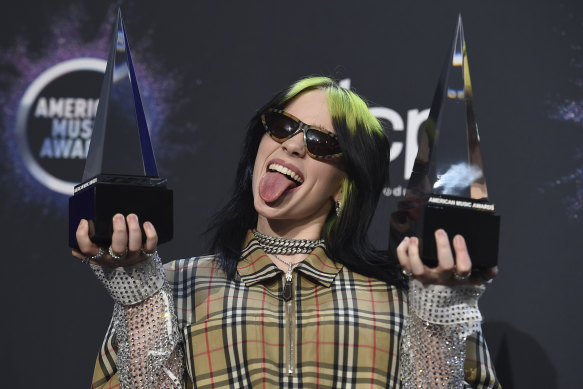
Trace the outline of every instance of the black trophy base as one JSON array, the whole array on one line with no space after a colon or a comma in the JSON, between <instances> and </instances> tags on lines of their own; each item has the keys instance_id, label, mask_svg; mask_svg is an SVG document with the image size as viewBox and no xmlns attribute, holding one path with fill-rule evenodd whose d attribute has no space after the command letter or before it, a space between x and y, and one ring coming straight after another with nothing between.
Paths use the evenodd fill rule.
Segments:
<instances>
[{"instance_id":1,"label":"black trophy base","mask_svg":"<svg viewBox=\"0 0 583 389\"><path fill-rule=\"evenodd\" d=\"M145 186L142 181L118 177L118 179L101 182L95 179L76 187L74 195L69 198L69 247L77 248L76 231L82 218L89 221L91 241L103 247L108 247L111 243L111 238L113 230L112 219L115 214L120 213L125 215L133 213L139 217L143 241L145 238L142 223L149 220L154 226L158 235L158 244L172 240L173 234L173 192L165 187L165 179L147 180ZM159 183L153 186L152 183Z\"/></svg>"},{"instance_id":2,"label":"black trophy base","mask_svg":"<svg viewBox=\"0 0 583 389\"><path fill-rule=\"evenodd\" d=\"M476 210L476 208L492 206L489 203L459 198L446 198L445 203L453 201L463 202L466 206L459 206L443 204L427 203L414 209L401 210L391 214L390 239L391 245L397 246L405 236L415 236L419 238L421 260L429 267L436 267L438 263L437 251L435 239L435 230L444 229L447 233L451 244L453 244L453 238L458 234L464 237L472 263L473 269L484 269L496 266L498 262L499 233L500 217L492 212L485 210Z\"/></svg>"}]
</instances>

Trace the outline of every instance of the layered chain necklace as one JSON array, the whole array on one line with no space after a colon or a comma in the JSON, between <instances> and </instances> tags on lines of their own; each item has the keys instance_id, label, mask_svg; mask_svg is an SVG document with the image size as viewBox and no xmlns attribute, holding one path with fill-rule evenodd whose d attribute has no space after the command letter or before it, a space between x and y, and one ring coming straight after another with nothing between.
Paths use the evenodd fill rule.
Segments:
<instances>
[{"instance_id":1,"label":"layered chain necklace","mask_svg":"<svg viewBox=\"0 0 583 389\"><path fill-rule=\"evenodd\" d=\"M308 254L312 252L316 247L324 243L324 240L292 239L268 236L261 233L254 229L252 231L263 250L267 253L272 255L279 261L288 266L286 273L286 283L284 287L283 296L286 301L291 298L292 278L292 273L293 267L296 263L285 261L277 256L277 254L290 255L303 253Z\"/></svg>"},{"instance_id":2,"label":"layered chain necklace","mask_svg":"<svg viewBox=\"0 0 583 389\"><path fill-rule=\"evenodd\" d=\"M253 229L253 233L265 252L271 254L280 254L289 255L302 253L309 254L319 245L324 243L323 239L318 240L298 239L290 239L265 235Z\"/></svg>"}]
</instances>

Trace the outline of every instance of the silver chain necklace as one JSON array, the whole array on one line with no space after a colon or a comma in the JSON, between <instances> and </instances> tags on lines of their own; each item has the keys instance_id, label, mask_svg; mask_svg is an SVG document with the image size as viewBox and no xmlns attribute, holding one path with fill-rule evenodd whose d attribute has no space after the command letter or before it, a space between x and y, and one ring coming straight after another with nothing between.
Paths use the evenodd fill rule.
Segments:
<instances>
[{"instance_id":1,"label":"silver chain necklace","mask_svg":"<svg viewBox=\"0 0 583 389\"><path fill-rule=\"evenodd\" d=\"M255 229L251 230L264 251L269 254L279 254L290 255L303 253L308 254L312 252L316 247L324 243L323 239L318 240L298 239L290 239L270 236L262 234Z\"/></svg>"},{"instance_id":2,"label":"silver chain necklace","mask_svg":"<svg viewBox=\"0 0 583 389\"><path fill-rule=\"evenodd\" d=\"M292 282L292 274L293 266L299 264L301 261L297 263L289 262L287 262L280 258L274 253L271 253L277 260L287 265L288 266L288 270L286 272L286 281Z\"/></svg>"},{"instance_id":3,"label":"silver chain necklace","mask_svg":"<svg viewBox=\"0 0 583 389\"><path fill-rule=\"evenodd\" d=\"M267 253L272 255L279 261L288 266L286 273L286 284L291 283L293 266L299 263L287 262L277 256L276 254L290 255L303 253L304 254L309 254L318 246L324 243L323 239L318 240L298 239L290 239L278 237L274 237L263 234L254 229L252 231L263 250Z\"/></svg>"}]
</instances>

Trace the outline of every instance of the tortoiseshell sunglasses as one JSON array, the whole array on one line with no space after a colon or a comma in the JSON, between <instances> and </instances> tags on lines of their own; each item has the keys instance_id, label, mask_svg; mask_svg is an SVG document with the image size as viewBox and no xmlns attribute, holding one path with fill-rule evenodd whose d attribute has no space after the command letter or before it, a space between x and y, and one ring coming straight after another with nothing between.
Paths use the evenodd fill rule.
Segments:
<instances>
[{"instance_id":1,"label":"tortoiseshell sunglasses","mask_svg":"<svg viewBox=\"0 0 583 389\"><path fill-rule=\"evenodd\" d=\"M326 159L339 158L343 155L336 134L315 126L304 123L294 116L282 110L270 108L261 115L261 119L266 132L277 142L282 143L293 137L301 131L304 133L304 145L309 156L315 159Z\"/></svg>"}]
</instances>

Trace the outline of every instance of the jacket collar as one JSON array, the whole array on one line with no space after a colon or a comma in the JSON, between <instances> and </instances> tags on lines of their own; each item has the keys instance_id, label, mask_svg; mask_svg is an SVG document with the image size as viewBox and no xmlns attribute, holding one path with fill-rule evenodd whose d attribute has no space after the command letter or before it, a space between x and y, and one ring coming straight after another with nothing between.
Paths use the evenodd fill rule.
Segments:
<instances>
[{"instance_id":1,"label":"jacket collar","mask_svg":"<svg viewBox=\"0 0 583 389\"><path fill-rule=\"evenodd\" d=\"M273 262L263 250L251 231L248 231L244 243L240 261L238 263L237 270L242 282L243 281L248 287L259 282L279 276L283 273ZM336 276L341 270L343 265L333 261L328 257L325 251L325 245L322 244L317 247L294 269L310 278L315 282L320 284L326 287L330 286Z\"/></svg>"}]
</instances>

